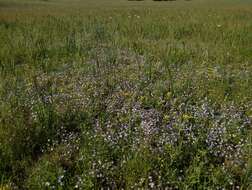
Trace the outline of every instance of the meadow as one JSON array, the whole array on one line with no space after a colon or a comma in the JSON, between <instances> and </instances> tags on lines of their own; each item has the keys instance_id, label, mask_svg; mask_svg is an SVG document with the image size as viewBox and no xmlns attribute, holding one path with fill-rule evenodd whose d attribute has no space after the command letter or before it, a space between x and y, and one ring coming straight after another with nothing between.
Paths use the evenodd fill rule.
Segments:
<instances>
[{"instance_id":1,"label":"meadow","mask_svg":"<svg viewBox=\"0 0 252 190\"><path fill-rule=\"evenodd\" d=\"M252 0L185 0L157 2L149 0L142 1L108 0L0 0L0 190L21 189L27 190L54 189L155 189L178 190L197 189L218 190L252 190Z\"/></svg>"}]
</instances>

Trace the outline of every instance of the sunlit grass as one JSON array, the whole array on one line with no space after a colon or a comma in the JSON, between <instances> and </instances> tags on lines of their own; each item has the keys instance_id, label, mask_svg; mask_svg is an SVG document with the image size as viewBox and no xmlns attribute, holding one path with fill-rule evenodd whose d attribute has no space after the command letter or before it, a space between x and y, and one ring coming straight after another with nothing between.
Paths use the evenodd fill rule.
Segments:
<instances>
[{"instance_id":1,"label":"sunlit grass","mask_svg":"<svg viewBox=\"0 0 252 190\"><path fill-rule=\"evenodd\" d=\"M7 189L5 184L22 189L98 189L102 188L121 189L159 189L250 189L252 177L251 150L252 89L252 32L252 7L249 1L211 1L202 0L163 2L144 1L136 2L107 0L103 1L62 1L0 0L0 175L0 189Z\"/></svg>"}]
</instances>

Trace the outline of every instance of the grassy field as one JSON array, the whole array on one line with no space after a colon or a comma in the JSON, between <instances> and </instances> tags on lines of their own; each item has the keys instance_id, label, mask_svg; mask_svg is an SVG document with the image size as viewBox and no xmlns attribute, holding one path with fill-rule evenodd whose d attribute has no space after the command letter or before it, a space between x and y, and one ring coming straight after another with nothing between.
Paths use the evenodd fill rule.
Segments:
<instances>
[{"instance_id":1,"label":"grassy field","mask_svg":"<svg viewBox=\"0 0 252 190\"><path fill-rule=\"evenodd\" d=\"M42 189L163 189L171 190L204 189L248 190L252 188L252 0L203 0L155 2L149 0L136 2L123 0L0 0L0 190L19 189L37 190Z\"/></svg>"}]
</instances>

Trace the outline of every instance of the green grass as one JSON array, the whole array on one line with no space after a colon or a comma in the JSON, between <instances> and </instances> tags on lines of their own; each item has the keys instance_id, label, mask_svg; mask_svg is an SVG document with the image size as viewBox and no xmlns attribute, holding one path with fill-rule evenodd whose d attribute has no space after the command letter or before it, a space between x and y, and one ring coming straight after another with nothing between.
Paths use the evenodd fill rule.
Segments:
<instances>
[{"instance_id":1,"label":"green grass","mask_svg":"<svg viewBox=\"0 0 252 190\"><path fill-rule=\"evenodd\" d=\"M244 0L230 0L212 1L202 0L162 2L145 1L101 0L94 1L88 0L51 0L45 1L33 0L0 0L0 181L0 189L14 188L27 189L143 189L251 189L252 179L252 87L252 2Z\"/></svg>"}]
</instances>

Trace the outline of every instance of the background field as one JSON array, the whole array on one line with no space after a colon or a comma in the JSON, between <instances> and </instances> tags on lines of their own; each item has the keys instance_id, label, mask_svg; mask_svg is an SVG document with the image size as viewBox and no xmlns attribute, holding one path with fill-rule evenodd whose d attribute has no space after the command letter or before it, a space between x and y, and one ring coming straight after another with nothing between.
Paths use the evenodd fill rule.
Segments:
<instances>
[{"instance_id":1,"label":"background field","mask_svg":"<svg viewBox=\"0 0 252 190\"><path fill-rule=\"evenodd\" d=\"M167 2L110 0L50 0L46 1L32 0L0 0L0 189L103 189L252 189L252 64L252 0L200 0Z\"/></svg>"}]
</instances>

